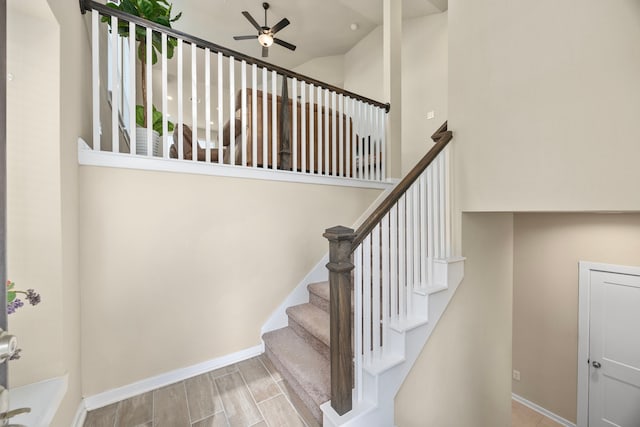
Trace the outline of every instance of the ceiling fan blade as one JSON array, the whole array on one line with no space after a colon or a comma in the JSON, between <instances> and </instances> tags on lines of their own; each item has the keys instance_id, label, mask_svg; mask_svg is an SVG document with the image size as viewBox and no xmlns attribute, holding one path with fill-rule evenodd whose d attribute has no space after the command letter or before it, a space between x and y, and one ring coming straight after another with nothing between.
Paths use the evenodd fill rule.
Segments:
<instances>
[{"instance_id":1,"label":"ceiling fan blade","mask_svg":"<svg viewBox=\"0 0 640 427\"><path fill-rule=\"evenodd\" d=\"M271 33L274 34L281 30L290 24L290 21L286 18L284 18L272 27L271 28Z\"/></svg>"},{"instance_id":2,"label":"ceiling fan blade","mask_svg":"<svg viewBox=\"0 0 640 427\"><path fill-rule=\"evenodd\" d=\"M267 56L268 58L268 47L264 47L263 45L262 50L262 57L266 58Z\"/></svg>"},{"instance_id":3,"label":"ceiling fan blade","mask_svg":"<svg viewBox=\"0 0 640 427\"><path fill-rule=\"evenodd\" d=\"M296 50L296 46L290 43L289 43L277 38L274 38L274 42L279 45L294 51Z\"/></svg>"},{"instance_id":4,"label":"ceiling fan blade","mask_svg":"<svg viewBox=\"0 0 640 427\"><path fill-rule=\"evenodd\" d=\"M256 28L258 32L262 32L263 31L261 26L258 23L250 14L248 11L243 11L242 13L249 22Z\"/></svg>"},{"instance_id":5,"label":"ceiling fan blade","mask_svg":"<svg viewBox=\"0 0 640 427\"><path fill-rule=\"evenodd\" d=\"M236 40L243 40L256 39L259 37L256 35L247 35L243 36L233 36L233 39Z\"/></svg>"}]
</instances>

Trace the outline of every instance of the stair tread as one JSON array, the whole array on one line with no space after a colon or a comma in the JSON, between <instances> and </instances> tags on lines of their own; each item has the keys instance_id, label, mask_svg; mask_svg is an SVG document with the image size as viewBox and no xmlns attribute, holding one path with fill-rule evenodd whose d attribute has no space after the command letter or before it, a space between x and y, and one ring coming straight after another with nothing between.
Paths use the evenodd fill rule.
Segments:
<instances>
[{"instance_id":1,"label":"stair tread","mask_svg":"<svg viewBox=\"0 0 640 427\"><path fill-rule=\"evenodd\" d=\"M330 286L328 281L323 281L325 282L320 282L309 284L307 288L309 292L324 300L329 301L330 299ZM351 307L352 313L354 309L354 298L353 291L352 289Z\"/></svg>"},{"instance_id":2,"label":"stair tread","mask_svg":"<svg viewBox=\"0 0 640 427\"><path fill-rule=\"evenodd\" d=\"M314 305L306 303L287 308L286 311L287 315L291 318L308 332L328 346L330 345L330 317L328 313Z\"/></svg>"},{"instance_id":3,"label":"stair tread","mask_svg":"<svg viewBox=\"0 0 640 427\"><path fill-rule=\"evenodd\" d=\"M288 327L265 333L263 337L265 344L280 363L318 406L330 399L330 363L308 343Z\"/></svg>"}]
</instances>

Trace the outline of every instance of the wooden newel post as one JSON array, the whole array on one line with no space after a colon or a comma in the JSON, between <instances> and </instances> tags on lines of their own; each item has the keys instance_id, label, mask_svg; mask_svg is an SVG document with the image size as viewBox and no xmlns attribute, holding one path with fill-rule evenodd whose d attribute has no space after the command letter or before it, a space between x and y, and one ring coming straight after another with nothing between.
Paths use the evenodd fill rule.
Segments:
<instances>
[{"instance_id":1,"label":"wooden newel post","mask_svg":"<svg viewBox=\"0 0 640 427\"><path fill-rule=\"evenodd\" d=\"M329 240L329 262L327 266L329 271L330 291L330 344L331 378L331 405L338 414L342 415L352 410L353 368L352 340L351 283L351 272L354 267L351 261L352 245L355 235L354 230L343 226L337 226L326 230L323 236Z\"/></svg>"}]
</instances>

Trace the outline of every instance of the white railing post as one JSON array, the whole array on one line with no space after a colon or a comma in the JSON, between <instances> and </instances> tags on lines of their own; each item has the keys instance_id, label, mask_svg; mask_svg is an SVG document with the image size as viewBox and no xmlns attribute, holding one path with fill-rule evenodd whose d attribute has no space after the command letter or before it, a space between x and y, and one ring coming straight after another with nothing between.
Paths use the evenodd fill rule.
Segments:
<instances>
[{"instance_id":1,"label":"white railing post","mask_svg":"<svg viewBox=\"0 0 640 427\"><path fill-rule=\"evenodd\" d=\"M99 152L101 148L100 123L100 67L99 54L100 38L99 40L100 19L98 11L94 10L92 12L92 96L92 111L93 133L92 141L93 149Z\"/></svg>"},{"instance_id":2,"label":"white railing post","mask_svg":"<svg viewBox=\"0 0 640 427\"><path fill-rule=\"evenodd\" d=\"M151 28L146 28L146 55L145 59L146 65L146 78L147 86L146 84L147 100L146 98L147 114L147 156L153 156L153 101L152 59L152 51L153 47L152 42L152 32Z\"/></svg>"}]
</instances>

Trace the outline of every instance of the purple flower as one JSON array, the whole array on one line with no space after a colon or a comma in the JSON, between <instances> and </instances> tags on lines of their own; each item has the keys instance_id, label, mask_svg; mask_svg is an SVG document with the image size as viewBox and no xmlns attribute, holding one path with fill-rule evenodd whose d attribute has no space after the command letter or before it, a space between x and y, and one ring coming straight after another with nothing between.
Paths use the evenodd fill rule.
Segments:
<instances>
[{"instance_id":1,"label":"purple flower","mask_svg":"<svg viewBox=\"0 0 640 427\"><path fill-rule=\"evenodd\" d=\"M28 289L26 295L26 297L30 304L34 306L41 302L41 298L39 294L34 291L34 289Z\"/></svg>"},{"instance_id":2,"label":"purple flower","mask_svg":"<svg viewBox=\"0 0 640 427\"><path fill-rule=\"evenodd\" d=\"M20 299L16 298L11 303L7 304L7 313L9 314L13 314L16 310L24 305L24 304Z\"/></svg>"}]
</instances>

